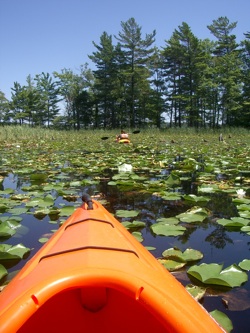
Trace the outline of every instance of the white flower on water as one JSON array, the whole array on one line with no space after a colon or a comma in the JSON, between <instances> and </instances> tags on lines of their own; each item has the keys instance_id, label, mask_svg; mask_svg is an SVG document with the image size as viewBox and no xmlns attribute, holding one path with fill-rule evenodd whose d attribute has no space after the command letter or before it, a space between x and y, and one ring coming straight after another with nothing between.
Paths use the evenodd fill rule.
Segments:
<instances>
[{"instance_id":1,"label":"white flower on water","mask_svg":"<svg viewBox=\"0 0 250 333\"><path fill-rule=\"evenodd\" d=\"M123 164L119 166L118 167L118 171L121 172L132 172L133 168L132 165L127 164Z\"/></svg>"},{"instance_id":2,"label":"white flower on water","mask_svg":"<svg viewBox=\"0 0 250 333\"><path fill-rule=\"evenodd\" d=\"M244 199L246 192L242 189L240 189L236 191L238 198L242 199L243 197Z\"/></svg>"}]
</instances>

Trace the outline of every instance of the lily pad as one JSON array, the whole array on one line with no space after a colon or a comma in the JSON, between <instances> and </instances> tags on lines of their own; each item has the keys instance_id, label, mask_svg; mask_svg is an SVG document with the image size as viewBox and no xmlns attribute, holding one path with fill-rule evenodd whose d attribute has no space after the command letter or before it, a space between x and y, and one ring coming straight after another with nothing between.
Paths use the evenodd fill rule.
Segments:
<instances>
[{"instance_id":1,"label":"lily pad","mask_svg":"<svg viewBox=\"0 0 250 333\"><path fill-rule=\"evenodd\" d=\"M213 264L206 264L204 263L199 266L195 265L188 269L187 274L195 278L205 284L222 286L234 288L233 287L241 286L241 285L248 280L247 274L241 270L238 266L232 265L222 270L222 265L211 263Z\"/></svg>"},{"instance_id":2,"label":"lily pad","mask_svg":"<svg viewBox=\"0 0 250 333\"><path fill-rule=\"evenodd\" d=\"M30 179L33 180L40 180L44 181L47 177L47 175L42 173L33 173L30 175Z\"/></svg>"},{"instance_id":3,"label":"lily pad","mask_svg":"<svg viewBox=\"0 0 250 333\"><path fill-rule=\"evenodd\" d=\"M250 222L250 220L249 219L245 219L241 217L233 217L230 219L218 219L217 222L219 224L228 227L238 227L247 226Z\"/></svg>"},{"instance_id":4,"label":"lily pad","mask_svg":"<svg viewBox=\"0 0 250 333\"><path fill-rule=\"evenodd\" d=\"M215 311L210 312L210 315L225 329L227 333L229 333L233 330L233 326L232 322L228 317L227 315L222 312L218 310L213 310Z\"/></svg>"},{"instance_id":5,"label":"lily pad","mask_svg":"<svg viewBox=\"0 0 250 333\"><path fill-rule=\"evenodd\" d=\"M186 264L187 263L175 260L169 259L161 258L157 260L169 271L172 272L179 269L183 268Z\"/></svg>"},{"instance_id":6,"label":"lily pad","mask_svg":"<svg viewBox=\"0 0 250 333\"><path fill-rule=\"evenodd\" d=\"M12 208L8 210L8 212L14 215L19 215L27 213L28 209L23 207L15 207L17 208Z\"/></svg>"},{"instance_id":7,"label":"lily pad","mask_svg":"<svg viewBox=\"0 0 250 333\"><path fill-rule=\"evenodd\" d=\"M68 216L73 215L71 214L75 211L75 207L73 206L63 206L60 210L60 214L58 215L63 216Z\"/></svg>"},{"instance_id":8,"label":"lily pad","mask_svg":"<svg viewBox=\"0 0 250 333\"><path fill-rule=\"evenodd\" d=\"M139 211L131 210L132 211L124 210L117 210L115 214L118 217L122 217L126 218L135 217L139 215Z\"/></svg>"},{"instance_id":9,"label":"lily pad","mask_svg":"<svg viewBox=\"0 0 250 333\"><path fill-rule=\"evenodd\" d=\"M4 266L0 264L0 280L4 278L4 277L8 275L8 272Z\"/></svg>"},{"instance_id":10,"label":"lily pad","mask_svg":"<svg viewBox=\"0 0 250 333\"><path fill-rule=\"evenodd\" d=\"M175 225L179 223L179 220L178 219L174 217L169 217L171 218L159 218L155 221L159 224L164 224Z\"/></svg>"},{"instance_id":11,"label":"lily pad","mask_svg":"<svg viewBox=\"0 0 250 333\"><path fill-rule=\"evenodd\" d=\"M249 236L250 234L250 226L245 226L241 228L241 232L242 231L248 234Z\"/></svg>"},{"instance_id":12,"label":"lily pad","mask_svg":"<svg viewBox=\"0 0 250 333\"><path fill-rule=\"evenodd\" d=\"M204 296L206 292L206 288L201 287L191 284L189 284L185 286L186 290L198 301L202 299Z\"/></svg>"},{"instance_id":13,"label":"lily pad","mask_svg":"<svg viewBox=\"0 0 250 333\"><path fill-rule=\"evenodd\" d=\"M6 222L0 224L0 238L7 238L14 235L16 233L16 229L20 227L20 224L14 221L7 220Z\"/></svg>"},{"instance_id":14,"label":"lily pad","mask_svg":"<svg viewBox=\"0 0 250 333\"><path fill-rule=\"evenodd\" d=\"M174 185L179 185L181 183L180 178L179 176L173 173L172 173L167 177L166 182L166 184L171 187Z\"/></svg>"},{"instance_id":15,"label":"lily pad","mask_svg":"<svg viewBox=\"0 0 250 333\"><path fill-rule=\"evenodd\" d=\"M179 200L181 199L181 194L174 192L165 192L165 193L162 197L162 199L170 201Z\"/></svg>"},{"instance_id":16,"label":"lily pad","mask_svg":"<svg viewBox=\"0 0 250 333\"><path fill-rule=\"evenodd\" d=\"M187 201L198 203L199 202L206 202L210 201L210 198L203 196L197 196L193 194L189 194L187 195L183 195L183 199Z\"/></svg>"},{"instance_id":17,"label":"lily pad","mask_svg":"<svg viewBox=\"0 0 250 333\"><path fill-rule=\"evenodd\" d=\"M162 254L164 258L173 259L178 259L179 261L186 262L194 261L199 260L203 258L203 254L200 251L188 248L183 253L180 249L176 248L171 248L166 250L162 253Z\"/></svg>"},{"instance_id":18,"label":"lily pad","mask_svg":"<svg viewBox=\"0 0 250 333\"><path fill-rule=\"evenodd\" d=\"M214 184L208 184L210 185L205 184L203 186L202 184L199 188L198 186L198 192L205 193L214 193L219 190L218 185Z\"/></svg>"},{"instance_id":19,"label":"lily pad","mask_svg":"<svg viewBox=\"0 0 250 333\"><path fill-rule=\"evenodd\" d=\"M41 237L41 239L40 237L38 241L41 243L45 243L50 239L46 237Z\"/></svg>"},{"instance_id":20,"label":"lily pad","mask_svg":"<svg viewBox=\"0 0 250 333\"><path fill-rule=\"evenodd\" d=\"M178 218L183 222L188 223L202 222L209 216L209 212L207 209L195 206L193 207L187 211L176 216Z\"/></svg>"},{"instance_id":21,"label":"lily pad","mask_svg":"<svg viewBox=\"0 0 250 333\"><path fill-rule=\"evenodd\" d=\"M143 228L145 227L146 223L141 221L135 221L131 222L125 221L126 222L122 222L122 224L125 228L129 230Z\"/></svg>"},{"instance_id":22,"label":"lily pad","mask_svg":"<svg viewBox=\"0 0 250 333\"><path fill-rule=\"evenodd\" d=\"M155 224L154 224L150 227L152 230L156 235L169 236L178 236L183 234L186 230L186 228L182 226L178 225L177 225L157 223Z\"/></svg>"},{"instance_id":23,"label":"lily pad","mask_svg":"<svg viewBox=\"0 0 250 333\"><path fill-rule=\"evenodd\" d=\"M250 269L250 261L249 259L245 259L239 263L239 267L244 270L249 271Z\"/></svg>"},{"instance_id":24,"label":"lily pad","mask_svg":"<svg viewBox=\"0 0 250 333\"><path fill-rule=\"evenodd\" d=\"M141 232L133 232L132 235L138 240L136 241L142 242L143 240L143 238Z\"/></svg>"},{"instance_id":25,"label":"lily pad","mask_svg":"<svg viewBox=\"0 0 250 333\"><path fill-rule=\"evenodd\" d=\"M29 251L30 253L30 249L26 247L22 244L18 244L14 246L12 246L8 244L1 244L0 247L0 262L3 263L3 261L8 260L19 258L23 258Z\"/></svg>"}]
</instances>

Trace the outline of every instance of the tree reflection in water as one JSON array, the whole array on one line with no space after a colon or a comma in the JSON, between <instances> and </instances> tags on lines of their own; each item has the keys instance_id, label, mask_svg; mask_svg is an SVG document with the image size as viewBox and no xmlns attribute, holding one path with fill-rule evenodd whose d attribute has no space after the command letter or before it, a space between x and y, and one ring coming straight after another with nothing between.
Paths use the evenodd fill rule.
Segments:
<instances>
[{"instance_id":1,"label":"tree reflection in water","mask_svg":"<svg viewBox=\"0 0 250 333\"><path fill-rule=\"evenodd\" d=\"M211 233L205 238L205 241L210 243L212 245L219 249L222 249L229 243L233 244L233 240L228 236L224 227L220 225L217 225L215 230Z\"/></svg>"}]
</instances>

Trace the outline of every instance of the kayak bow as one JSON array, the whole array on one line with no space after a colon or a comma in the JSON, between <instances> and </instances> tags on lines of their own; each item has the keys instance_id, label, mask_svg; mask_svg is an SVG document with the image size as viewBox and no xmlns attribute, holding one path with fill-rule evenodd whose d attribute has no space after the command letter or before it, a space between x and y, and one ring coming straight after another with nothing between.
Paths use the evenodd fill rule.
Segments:
<instances>
[{"instance_id":1,"label":"kayak bow","mask_svg":"<svg viewBox=\"0 0 250 333\"><path fill-rule=\"evenodd\" d=\"M85 196L85 203L75 211L51 238L24 267L0 294L0 327L2 333L17 332L86 332L91 333L96 332L121 333L125 332L162 333L220 333L225 332L207 312L165 268L120 224L100 203Z\"/></svg>"}]
</instances>

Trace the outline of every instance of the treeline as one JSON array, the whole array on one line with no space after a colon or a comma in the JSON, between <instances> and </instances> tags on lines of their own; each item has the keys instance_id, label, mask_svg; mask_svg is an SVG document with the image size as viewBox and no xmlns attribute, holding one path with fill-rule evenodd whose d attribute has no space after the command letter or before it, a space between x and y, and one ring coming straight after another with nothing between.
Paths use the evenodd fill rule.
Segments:
<instances>
[{"instance_id":1,"label":"treeline","mask_svg":"<svg viewBox=\"0 0 250 333\"><path fill-rule=\"evenodd\" d=\"M11 100L7 100L2 92L0 92L0 123L5 124L29 124L33 126L48 126L72 128L96 128L141 127L154 126L160 128L164 126L176 126L207 127L214 128L220 126L250 126L250 32L244 33L245 39L238 43L233 32L238 22L230 22L227 17L220 17L207 27L215 39L198 39L192 32L188 24L184 22L175 30L170 38L161 49L155 47L156 30L142 37L142 29L133 18L121 23L121 30L115 37L103 31L98 44L93 42L95 50L89 57L95 66L95 70L91 70L88 64L82 65L78 73L74 73L71 69L63 69L59 72L38 74L33 79L29 74L26 85L22 86L16 81L13 86ZM60 110L64 105L64 115Z\"/></svg>"}]
</instances>

